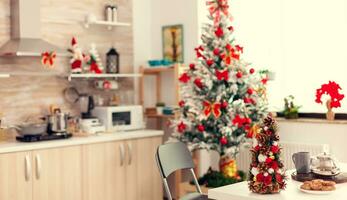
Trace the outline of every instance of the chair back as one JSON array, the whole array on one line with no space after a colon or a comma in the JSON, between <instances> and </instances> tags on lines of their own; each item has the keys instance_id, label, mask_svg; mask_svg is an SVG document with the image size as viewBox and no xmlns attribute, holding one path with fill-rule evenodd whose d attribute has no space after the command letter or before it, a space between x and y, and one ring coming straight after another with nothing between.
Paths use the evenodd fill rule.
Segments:
<instances>
[{"instance_id":1,"label":"chair back","mask_svg":"<svg viewBox=\"0 0 347 200\"><path fill-rule=\"evenodd\" d=\"M163 178L167 178L169 175L177 170L186 169L190 169L194 168L194 164L189 150L184 143L178 142L176 143L170 143L159 146L157 150L156 158L158 163L158 167L159 167L162 174Z\"/></svg>"}]
</instances>

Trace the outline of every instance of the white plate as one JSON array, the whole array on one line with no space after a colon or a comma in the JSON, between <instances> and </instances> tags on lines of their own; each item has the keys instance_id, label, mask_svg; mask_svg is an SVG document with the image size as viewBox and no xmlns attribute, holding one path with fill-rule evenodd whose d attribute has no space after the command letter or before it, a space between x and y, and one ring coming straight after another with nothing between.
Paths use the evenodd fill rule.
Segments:
<instances>
[{"instance_id":1,"label":"white plate","mask_svg":"<svg viewBox=\"0 0 347 200\"><path fill-rule=\"evenodd\" d=\"M298 188L299 190L305 193L317 195L324 195L333 194L331 193L335 192L336 189L331 191L319 191L309 190L305 190L299 187L302 185L299 185Z\"/></svg>"}]
</instances>

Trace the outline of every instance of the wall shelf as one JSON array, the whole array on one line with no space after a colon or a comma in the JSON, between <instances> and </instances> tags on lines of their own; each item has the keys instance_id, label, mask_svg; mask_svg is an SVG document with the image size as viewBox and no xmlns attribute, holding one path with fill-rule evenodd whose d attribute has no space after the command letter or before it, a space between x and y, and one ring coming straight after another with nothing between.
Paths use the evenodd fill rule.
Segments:
<instances>
[{"instance_id":1,"label":"wall shelf","mask_svg":"<svg viewBox=\"0 0 347 200\"><path fill-rule=\"evenodd\" d=\"M140 74L132 74L128 73L130 74L72 74L68 75L68 80L71 81L73 79L78 79L101 78L134 78L139 77L142 75Z\"/></svg>"},{"instance_id":2,"label":"wall shelf","mask_svg":"<svg viewBox=\"0 0 347 200\"><path fill-rule=\"evenodd\" d=\"M93 25L106 26L107 26L108 30L110 30L114 27L127 27L132 25L130 23L118 22L102 21L101 20L91 21L86 20L85 25L84 23L85 28L88 28Z\"/></svg>"},{"instance_id":3,"label":"wall shelf","mask_svg":"<svg viewBox=\"0 0 347 200\"><path fill-rule=\"evenodd\" d=\"M173 71L175 68L174 66L170 66L168 67L153 67L143 68L143 73L146 74L157 74L163 72L169 71Z\"/></svg>"}]
</instances>

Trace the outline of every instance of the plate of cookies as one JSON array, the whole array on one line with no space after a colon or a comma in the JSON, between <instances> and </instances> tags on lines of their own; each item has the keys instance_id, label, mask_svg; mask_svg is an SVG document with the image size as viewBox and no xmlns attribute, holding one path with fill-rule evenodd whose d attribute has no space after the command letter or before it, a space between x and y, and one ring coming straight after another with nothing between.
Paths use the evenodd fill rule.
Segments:
<instances>
[{"instance_id":1,"label":"plate of cookies","mask_svg":"<svg viewBox=\"0 0 347 200\"><path fill-rule=\"evenodd\" d=\"M311 181L306 181L301 185L299 186L299 190L306 193L313 194L321 195L333 193L336 189L335 185L336 183L332 181L325 181L320 179L316 179Z\"/></svg>"}]
</instances>

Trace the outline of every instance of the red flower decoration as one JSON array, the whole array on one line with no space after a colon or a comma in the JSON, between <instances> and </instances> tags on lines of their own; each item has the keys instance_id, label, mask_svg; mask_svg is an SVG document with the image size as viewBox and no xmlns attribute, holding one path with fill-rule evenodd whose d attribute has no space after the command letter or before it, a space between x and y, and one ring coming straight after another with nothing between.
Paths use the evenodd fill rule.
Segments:
<instances>
[{"instance_id":1,"label":"red flower decoration","mask_svg":"<svg viewBox=\"0 0 347 200\"><path fill-rule=\"evenodd\" d=\"M253 94L253 89L249 88L248 87L247 92L250 96L251 95Z\"/></svg>"},{"instance_id":2,"label":"red flower decoration","mask_svg":"<svg viewBox=\"0 0 347 200\"><path fill-rule=\"evenodd\" d=\"M267 84L268 78L263 78L261 81L264 85Z\"/></svg>"},{"instance_id":3,"label":"red flower decoration","mask_svg":"<svg viewBox=\"0 0 347 200\"><path fill-rule=\"evenodd\" d=\"M320 89L317 89L316 92L316 98L315 102L318 103L322 104L321 97L322 95L326 94L330 96L330 101L331 99L330 106L332 108L342 107L340 101L344 99L344 95L339 93L339 90L342 88L337 83L333 81L329 81L329 83L327 84L323 84Z\"/></svg>"},{"instance_id":4,"label":"red flower decoration","mask_svg":"<svg viewBox=\"0 0 347 200\"><path fill-rule=\"evenodd\" d=\"M272 176L270 175L266 176L264 176L263 183L266 185L270 185L272 181Z\"/></svg>"},{"instance_id":5,"label":"red flower decoration","mask_svg":"<svg viewBox=\"0 0 347 200\"><path fill-rule=\"evenodd\" d=\"M206 61L207 65L210 66L214 63L214 61L210 59Z\"/></svg>"},{"instance_id":6,"label":"red flower decoration","mask_svg":"<svg viewBox=\"0 0 347 200\"><path fill-rule=\"evenodd\" d=\"M281 182L283 182L283 178L281 174L276 173L275 177L277 182L283 183Z\"/></svg>"},{"instance_id":7,"label":"red flower decoration","mask_svg":"<svg viewBox=\"0 0 347 200\"><path fill-rule=\"evenodd\" d=\"M261 173L260 173L256 175L256 178L257 182L263 182L264 180L264 175Z\"/></svg>"},{"instance_id":8,"label":"red flower decoration","mask_svg":"<svg viewBox=\"0 0 347 200\"><path fill-rule=\"evenodd\" d=\"M195 64L191 63L189 66L190 70L195 70Z\"/></svg>"},{"instance_id":9,"label":"red flower decoration","mask_svg":"<svg viewBox=\"0 0 347 200\"><path fill-rule=\"evenodd\" d=\"M179 81L183 83L187 83L190 79L190 76L186 73L184 73L180 76Z\"/></svg>"},{"instance_id":10,"label":"red flower decoration","mask_svg":"<svg viewBox=\"0 0 347 200\"><path fill-rule=\"evenodd\" d=\"M186 124L185 124L182 122L180 122L177 127L178 132L182 133L183 132L184 132L186 128Z\"/></svg>"},{"instance_id":11,"label":"red flower decoration","mask_svg":"<svg viewBox=\"0 0 347 200\"><path fill-rule=\"evenodd\" d=\"M273 160L272 159L268 157L267 159L266 157L265 163L269 165L271 163L272 163Z\"/></svg>"},{"instance_id":12,"label":"red flower decoration","mask_svg":"<svg viewBox=\"0 0 347 200\"><path fill-rule=\"evenodd\" d=\"M278 167L278 163L276 161L272 161L274 162L271 162L271 169L272 167L275 171L276 170L280 167Z\"/></svg>"},{"instance_id":13,"label":"red flower decoration","mask_svg":"<svg viewBox=\"0 0 347 200\"><path fill-rule=\"evenodd\" d=\"M244 127L243 126L251 123L251 119L246 117L244 118L243 118L238 115L236 115L232 122L233 124L238 126L238 128Z\"/></svg>"},{"instance_id":14,"label":"red flower decoration","mask_svg":"<svg viewBox=\"0 0 347 200\"><path fill-rule=\"evenodd\" d=\"M215 35L220 38L221 37L224 35L223 29L220 27L219 26L215 32Z\"/></svg>"},{"instance_id":15,"label":"red flower decoration","mask_svg":"<svg viewBox=\"0 0 347 200\"><path fill-rule=\"evenodd\" d=\"M275 154L279 152L279 146L271 146L271 152L273 152Z\"/></svg>"}]
</instances>

